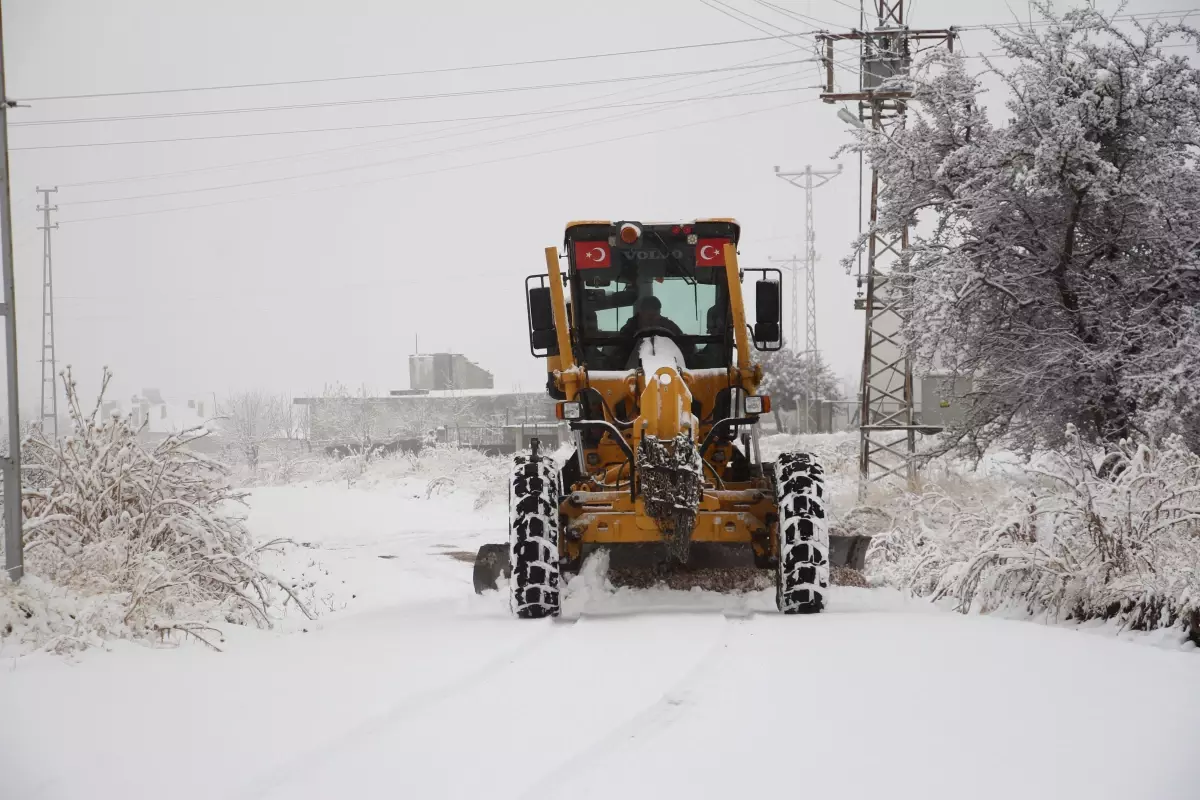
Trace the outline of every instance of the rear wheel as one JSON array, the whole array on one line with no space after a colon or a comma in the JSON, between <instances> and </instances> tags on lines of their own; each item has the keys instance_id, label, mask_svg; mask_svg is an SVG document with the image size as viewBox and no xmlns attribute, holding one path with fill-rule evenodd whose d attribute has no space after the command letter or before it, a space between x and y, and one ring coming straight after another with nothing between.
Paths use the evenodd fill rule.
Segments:
<instances>
[{"instance_id":1,"label":"rear wheel","mask_svg":"<svg viewBox=\"0 0 1200 800\"><path fill-rule=\"evenodd\" d=\"M778 538L778 562L776 582L778 609L785 614L816 613L823 609L829 582L829 534L825 511L825 490L823 469L810 454L788 453L780 456L775 464L776 492L779 507Z\"/></svg>"},{"instance_id":2,"label":"rear wheel","mask_svg":"<svg viewBox=\"0 0 1200 800\"><path fill-rule=\"evenodd\" d=\"M515 457L509 495L510 526L511 608L519 618L537 618L558 616L560 609L559 522L557 476L553 461L544 457L519 455Z\"/></svg>"}]
</instances>

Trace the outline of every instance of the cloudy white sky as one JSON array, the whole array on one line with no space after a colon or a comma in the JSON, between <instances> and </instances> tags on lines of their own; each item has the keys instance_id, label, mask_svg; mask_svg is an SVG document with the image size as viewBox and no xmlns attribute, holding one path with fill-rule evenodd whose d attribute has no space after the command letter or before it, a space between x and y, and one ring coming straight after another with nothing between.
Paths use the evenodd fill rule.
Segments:
<instances>
[{"instance_id":1,"label":"cloudy white sky","mask_svg":"<svg viewBox=\"0 0 1200 800\"><path fill-rule=\"evenodd\" d=\"M543 269L542 247L561 244L563 225L572 218L665 220L730 215L743 223L742 265L767 267L769 258L803 253L803 193L774 176L773 168L829 167L848 130L831 106L817 101L818 70L811 58L811 37L521 66L205 91L119 95L123 93L399 73L717 42L856 25L857 0L590 0L577 2L449 0L433 3L356 0L212 0L203 4L147 0L10 0L3 5L8 97L20 99L96 94L119 96L30 100L9 116L23 406L36 409L39 378L41 244L36 186L58 186L54 252L58 361L73 366L84 388L94 387L102 364L113 368L116 397L152 386L179 397L257 388L302 395L335 380L381 392L407 386L406 358L415 349L461 351L496 374L497 386L540 389L545 365L527 354L522 278ZM863 319L852 307L855 285L838 264L857 228L857 159L843 158L846 172L818 192L816 207L820 346L839 374L854 374L861 359ZM1005 23L1028 12L1021 0L917 0L908 4L914 28ZM989 32L968 29L961 42L970 54L995 51ZM1188 9L1190 0L1139 0L1125 12ZM191 112L297 106L293 109L197 115ZM98 117L122 119L40 125L21 123ZM27 148L111 142L142 143L46 149ZM558 113L445 123L547 110Z\"/></svg>"}]
</instances>

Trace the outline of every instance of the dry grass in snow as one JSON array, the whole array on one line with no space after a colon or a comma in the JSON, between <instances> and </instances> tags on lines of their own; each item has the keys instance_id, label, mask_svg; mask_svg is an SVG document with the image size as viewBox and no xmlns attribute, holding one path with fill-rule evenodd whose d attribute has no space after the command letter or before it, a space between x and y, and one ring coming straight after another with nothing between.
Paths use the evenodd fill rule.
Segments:
<instances>
[{"instance_id":1,"label":"dry grass in snow","mask_svg":"<svg viewBox=\"0 0 1200 800\"><path fill-rule=\"evenodd\" d=\"M1092 453L1072 428L1064 452L1048 454L1026 469L1025 479L969 479L962 475L939 482L927 481L921 493L899 495L874 513L886 518L868 556L868 570L876 580L936 600L949 599L961 612L1011 610L1063 620L1115 620L1121 627L1142 631L1174 628L1200 645L1200 458L1175 437L1153 446L1125 443L1106 453Z\"/></svg>"},{"instance_id":2,"label":"dry grass in snow","mask_svg":"<svg viewBox=\"0 0 1200 800\"><path fill-rule=\"evenodd\" d=\"M98 418L103 392L89 415L81 409L69 368L65 375L67 404L75 432L56 444L36 435L27 442L33 457L29 468L42 476L24 491L23 504L27 580L16 586L6 582L0 589L0 633L36 646L66 649L85 646L107 636L192 635L212 644L210 620L270 626L276 605L294 603L308 615L293 586L265 573L258 560L263 551L284 546L285 540L255 543L234 508L245 496L231 487L226 468L185 448L195 433L172 436L151 448L140 442L127 417ZM104 388L111 375L105 370Z\"/></svg>"}]
</instances>

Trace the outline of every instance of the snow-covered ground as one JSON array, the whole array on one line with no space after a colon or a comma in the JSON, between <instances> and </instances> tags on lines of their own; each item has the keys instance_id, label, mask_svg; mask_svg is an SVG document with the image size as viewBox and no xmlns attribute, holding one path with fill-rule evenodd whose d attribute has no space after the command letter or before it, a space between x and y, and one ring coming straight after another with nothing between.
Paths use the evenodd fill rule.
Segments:
<instances>
[{"instance_id":1,"label":"snow-covered ground","mask_svg":"<svg viewBox=\"0 0 1200 800\"><path fill-rule=\"evenodd\" d=\"M155 647L120 641L70 659L43 653L21 656L0 650L0 798L84 800L152 798L576 798L801 796L819 798L1140 798L1196 798L1194 766L1200 754L1200 654L1106 635L1107 626L1079 628L955 614L889 590L834 589L827 613L810 617L779 617L770 591L735 597L694 591L611 589L597 559L568 588L562 621L517 621L501 593L474 595L466 553L504 537L504 495L488 491L489 466L478 464L440 474L380 466L350 487L337 481L254 489L250 525L260 539L287 536L305 544L271 565L300 583L320 616L314 623L292 613L273 632L226 626L219 654L195 641ZM835 459L839 441L824 442Z\"/></svg>"}]
</instances>

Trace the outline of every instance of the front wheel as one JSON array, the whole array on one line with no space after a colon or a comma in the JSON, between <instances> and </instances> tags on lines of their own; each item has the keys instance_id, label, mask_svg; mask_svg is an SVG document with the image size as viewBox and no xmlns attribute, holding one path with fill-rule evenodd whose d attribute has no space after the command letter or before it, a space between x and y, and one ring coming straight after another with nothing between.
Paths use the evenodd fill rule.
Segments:
<instances>
[{"instance_id":1,"label":"front wheel","mask_svg":"<svg viewBox=\"0 0 1200 800\"><path fill-rule=\"evenodd\" d=\"M825 490L823 469L811 455L802 453L788 453L780 456L775 464L776 492L779 509L779 519L777 531L778 563L776 579L777 607L783 614L817 613L823 610L829 583L829 533L825 510Z\"/></svg>"},{"instance_id":2,"label":"front wheel","mask_svg":"<svg viewBox=\"0 0 1200 800\"><path fill-rule=\"evenodd\" d=\"M544 457L519 455L515 457L509 496L510 519L511 609L520 618L538 618L558 616L560 611L559 518L556 470L552 461Z\"/></svg>"}]
</instances>

